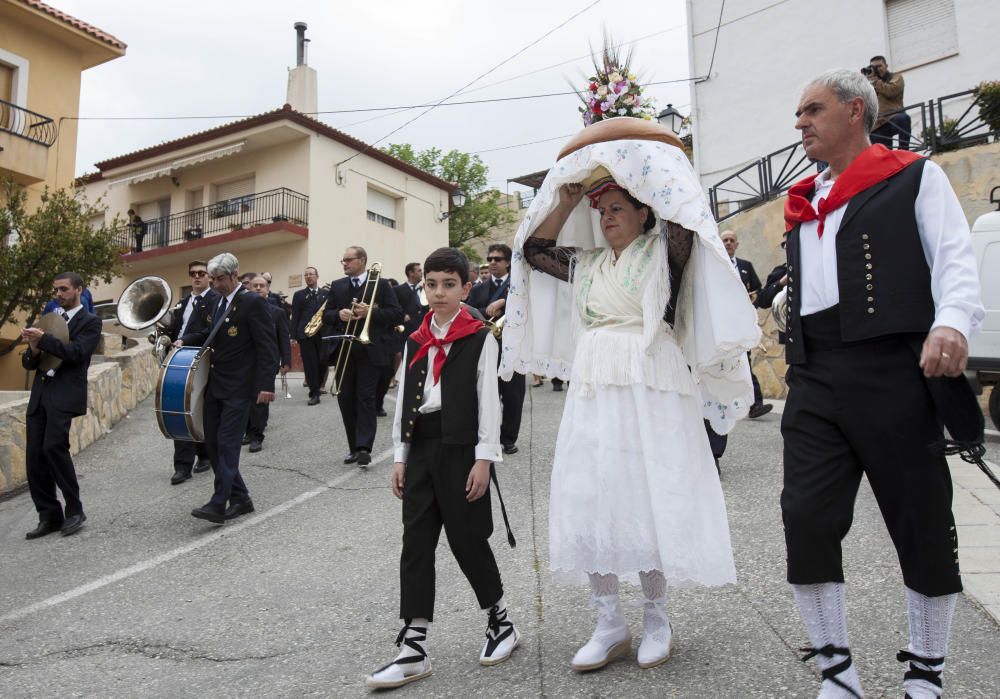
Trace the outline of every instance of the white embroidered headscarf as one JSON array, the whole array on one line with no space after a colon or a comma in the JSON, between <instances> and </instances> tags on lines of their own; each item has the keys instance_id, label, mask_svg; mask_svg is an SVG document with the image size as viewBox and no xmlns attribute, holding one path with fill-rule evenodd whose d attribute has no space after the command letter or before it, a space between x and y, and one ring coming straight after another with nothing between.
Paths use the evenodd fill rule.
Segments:
<instances>
[{"instance_id":1,"label":"white embroidered headscarf","mask_svg":"<svg viewBox=\"0 0 1000 699\"><path fill-rule=\"evenodd\" d=\"M738 420L746 415L753 401L751 377L746 353L760 342L756 313L721 241L703 191L685 154L677 147L653 140L619 140L586 145L560 159L547 175L516 233L502 341L501 377L509 379L515 371L569 379L576 341L575 309L570 285L530 268L523 254L524 242L557 205L561 185L582 182L601 165L631 194L656 213L661 237L666 235L666 221L673 221L696 234L681 282L674 327L675 337L696 381L700 383L704 415L720 435L729 432ZM600 228L598 216L585 197L572 211L555 244L587 250L608 247ZM666 259L660 260L656 279L646 287L643 300L645 338L663 329L662 315L671 294Z\"/></svg>"}]
</instances>

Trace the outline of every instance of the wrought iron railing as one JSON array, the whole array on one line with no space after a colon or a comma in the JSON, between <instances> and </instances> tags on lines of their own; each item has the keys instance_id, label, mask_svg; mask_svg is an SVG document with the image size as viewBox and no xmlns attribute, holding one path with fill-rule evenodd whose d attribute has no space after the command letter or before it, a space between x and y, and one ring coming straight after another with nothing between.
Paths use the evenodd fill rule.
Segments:
<instances>
[{"instance_id":1,"label":"wrought iron railing","mask_svg":"<svg viewBox=\"0 0 1000 699\"><path fill-rule=\"evenodd\" d=\"M988 142L991 136L996 136L980 113L980 98L973 89L910 105L898 111L885 115L893 125L884 130L887 147L903 148L929 155ZM823 165L810 161L799 141L748 164L720 181L708 191L710 206L717 221L721 221L779 196L811 169L818 169ZM904 113L909 120L908 129L904 128L905 120L897 117ZM878 139L873 133L873 143Z\"/></svg>"},{"instance_id":2,"label":"wrought iron railing","mask_svg":"<svg viewBox=\"0 0 1000 699\"><path fill-rule=\"evenodd\" d=\"M133 252L138 252L180 244L249 227L275 222L289 221L303 226L308 224L308 197L287 188L279 188L263 192L229 199L198 208L155 219L144 221L140 224L128 224L119 236L118 242L121 248Z\"/></svg>"},{"instance_id":3,"label":"wrought iron railing","mask_svg":"<svg viewBox=\"0 0 1000 699\"><path fill-rule=\"evenodd\" d=\"M0 99L0 130L39 144L49 147L56 141L58 133L56 125L52 118L37 113Z\"/></svg>"}]
</instances>

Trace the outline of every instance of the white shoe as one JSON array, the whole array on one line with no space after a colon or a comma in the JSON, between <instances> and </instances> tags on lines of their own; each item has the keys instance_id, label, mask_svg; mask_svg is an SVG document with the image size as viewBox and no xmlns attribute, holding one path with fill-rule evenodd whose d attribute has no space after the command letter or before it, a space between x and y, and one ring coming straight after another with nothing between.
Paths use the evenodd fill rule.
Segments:
<instances>
[{"instance_id":1,"label":"white shoe","mask_svg":"<svg viewBox=\"0 0 1000 699\"><path fill-rule=\"evenodd\" d=\"M667 661L671 655L672 647L672 627L663 605L663 599L653 600L646 599L643 605L644 609L643 626L643 636L637 652L638 667L645 669L654 667Z\"/></svg>"},{"instance_id":2,"label":"white shoe","mask_svg":"<svg viewBox=\"0 0 1000 699\"><path fill-rule=\"evenodd\" d=\"M406 646L396 659L380 668L366 678L365 683L369 689L386 689L397 688L431 675L431 663L422 645L426 638L426 627L414 627L406 624L397 638L397 644Z\"/></svg>"},{"instance_id":3,"label":"white shoe","mask_svg":"<svg viewBox=\"0 0 1000 699\"><path fill-rule=\"evenodd\" d=\"M495 606L490 609L485 643L479 659L480 665L489 666L498 664L508 659L515 648L519 645L520 635L513 623L509 620L506 608L500 610Z\"/></svg>"},{"instance_id":4,"label":"white shoe","mask_svg":"<svg viewBox=\"0 0 1000 699\"><path fill-rule=\"evenodd\" d=\"M618 595L608 595L593 598L598 614L597 626L590 640L576 652L571 664L573 669L580 672L595 670L602 668L615 658L628 654L631 649L631 634L622 612Z\"/></svg>"}]
</instances>

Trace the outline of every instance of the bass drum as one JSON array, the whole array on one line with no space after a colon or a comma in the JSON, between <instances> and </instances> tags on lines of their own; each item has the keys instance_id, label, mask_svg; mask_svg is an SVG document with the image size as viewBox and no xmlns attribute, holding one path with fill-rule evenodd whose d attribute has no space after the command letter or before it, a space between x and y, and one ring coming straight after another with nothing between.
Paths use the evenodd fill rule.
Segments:
<instances>
[{"instance_id":1,"label":"bass drum","mask_svg":"<svg viewBox=\"0 0 1000 699\"><path fill-rule=\"evenodd\" d=\"M211 349L199 347L181 347L173 350L161 366L156 392L155 412L161 433L168 439L196 442L204 442L203 412L204 398L209 372Z\"/></svg>"}]
</instances>

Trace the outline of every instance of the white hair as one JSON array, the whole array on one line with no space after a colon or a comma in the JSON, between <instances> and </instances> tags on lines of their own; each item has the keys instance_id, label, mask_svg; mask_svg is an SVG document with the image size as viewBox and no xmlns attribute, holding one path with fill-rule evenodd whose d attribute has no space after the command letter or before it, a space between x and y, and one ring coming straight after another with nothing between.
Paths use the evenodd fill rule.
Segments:
<instances>
[{"instance_id":1,"label":"white hair","mask_svg":"<svg viewBox=\"0 0 1000 699\"><path fill-rule=\"evenodd\" d=\"M830 88L841 103L846 103L856 98L861 98L864 104L863 119L866 133L870 133L874 126L879 110L876 92L866 77L856 70L840 69L833 69L825 72L810 80L805 87L818 86Z\"/></svg>"},{"instance_id":2,"label":"white hair","mask_svg":"<svg viewBox=\"0 0 1000 699\"><path fill-rule=\"evenodd\" d=\"M209 276L216 276L219 274L225 274L232 275L237 273L239 268L239 262L235 255L227 252L215 256L210 259L207 265L207 271Z\"/></svg>"}]
</instances>

